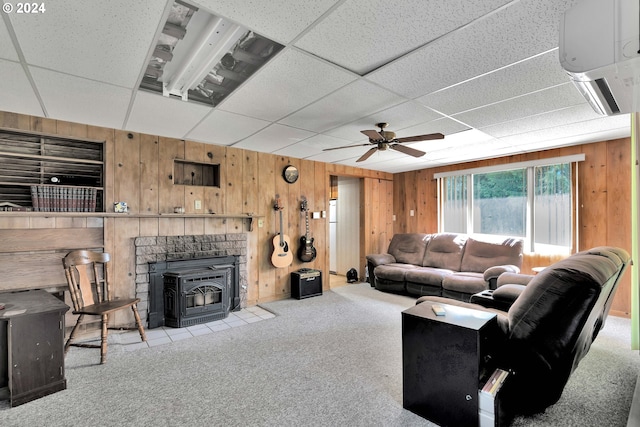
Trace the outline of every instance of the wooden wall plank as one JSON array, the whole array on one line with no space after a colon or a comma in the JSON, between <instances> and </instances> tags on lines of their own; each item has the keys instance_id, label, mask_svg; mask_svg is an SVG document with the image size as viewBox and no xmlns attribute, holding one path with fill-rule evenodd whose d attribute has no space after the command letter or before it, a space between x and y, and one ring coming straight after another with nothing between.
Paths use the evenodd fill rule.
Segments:
<instances>
[{"instance_id":1,"label":"wooden wall plank","mask_svg":"<svg viewBox=\"0 0 640 427\"><path fill-rule=\"evenodd\" d=\"M158 137L142 134L140 138L140 212L145 213L159 213L159 148Z\"/></svg>"},{"instance_id":2,"label":"wooden wall plank","mask_svg":"<svg viewBox=\"0 0 640 427\"><path fill-rule=\"evenodd\" d=\"M140 158L140 135L136 133L132 133L124 131L116 131L115 136L114 153L115 169L116 177L114 187L114 203L123 201L127 203L129 212L139 213L140 211Z\"/></svg>"},{"instance_id":3,"label":"wooden wall plank","mask_svg":"<svg viewBox=\"0 0 640 427\"><path fill-rule=\"evenodd\" d=\"M2 245L0 245L0 253L26 252L29 251L45 251L52 250L93 248L102 247L104 243L103 233L102 229L96 228L47 228L45 229L0 229L0 241L2 241Z\"/></svg>"},{"instance_id":4,"label":"wooden wall plank","mask_svg":"<svg viewBox=\"0 0 640 427\"><path fill-rule=\"evenodd\" d=\"M185 206L185 189L183 185L173 185L174 163L174 159L184 159L185 147L184 141L172 138L159 137L158 141L159 145L158 186L160 195L159 198L159 213L172 213L175 206Z\"/></svg>"},{"instance_id":5,"label":"wooden wall plank","mask_svg":"<svg viewBox=\"0 0 640 427\"><path fill-rule=\"evenodd\" d=\"M177 206L183 207L186 213L203 213L207 212L204 198L205 194L205 186L188 185L184 185L184 190L185 200L183 204ZM184 156L185 160L202 163L204 163L206 158L205 149L207 144L189 141L188 140L184 142ZM196 209L195 204L196 201L200 201L200 209Z\"/></svg>"},{"instance_id":6,"label":"wooden wall plank","mask_svg":"<svg viewBox=\"0 0 640 427\"><path fill-rule=\"evenodd\" d=\"M63 251L61 252L25 253L21 254L5 253L0 254L0 268L3 272L0 276L0 291L27 289L36 289L54 287L65 287L67 286L62 263L62 259L67 252Z\"/></svg>"}]
</instances>

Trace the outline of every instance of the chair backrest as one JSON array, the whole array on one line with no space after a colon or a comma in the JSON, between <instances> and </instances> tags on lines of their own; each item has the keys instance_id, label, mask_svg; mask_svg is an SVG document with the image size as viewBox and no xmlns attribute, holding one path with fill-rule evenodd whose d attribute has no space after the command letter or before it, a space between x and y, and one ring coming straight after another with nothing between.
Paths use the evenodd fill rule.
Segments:
<instances>
[{"instance_id":1,"label":"chair backrest","mask_svg":"<svg viewBox=\"0 0 640 427\"><path fill-rule=\"evenodd\" d=\"M106 253L95 252L86 250L77 250L68 253L63 259L63 264L71 298L74 305L75 310L80 310L86 306L105 301L110 300L110 290L107 264L110 259L110 255Z\"/></svg>"},{"instance_id":2,"label":"chair backrest","mask_svg":"<svg viewBox=\"0 0 640 427\"><path fill-rule=\"evenodd\" d=\"M575 254L548 267L530 281L508 312L509 326L507 345L510 368L514 370L520 386L516 393L521 393L519 405L537 409L553 404L558 400L569 377L586 354L601 328L610 308L612 298L630 259L626 251L619 248L600 247Z\"/></svg>"}]
</instances>

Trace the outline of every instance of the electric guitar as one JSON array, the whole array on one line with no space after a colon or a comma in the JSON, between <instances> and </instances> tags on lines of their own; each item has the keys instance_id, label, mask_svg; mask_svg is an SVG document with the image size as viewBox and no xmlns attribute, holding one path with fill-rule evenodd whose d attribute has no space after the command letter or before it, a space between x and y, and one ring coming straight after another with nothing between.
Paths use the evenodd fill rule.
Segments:
<instances>
[{"instance_id":1,"label":"electric guitar","mask_svg":"<svg viewBox=\"0 0 640 427\"><path fill-rule=\"evenodd\" d=\"M301 211L305 212L305 219L306 231L305 235L300 238L300 246L297 254L300 261L305 262L310 262L314 260L317 255L317 251L313 246L314 238L309 238L309 218L308 207L306 198L303 198L301 202Z\"/></svg>"},{"instance_id":2,"label":"electric guitar","mask_svg":"<svg viewBox=\"0 0 640 427\"><path fill-rule=\"evenodd\" d=\"M290 240L289 236L285 235L283 231L283 220L282 211L284 208L280 203L280 199L276 197L276 202L273 208L280 213L280 231L273 239L273 253L271 259L273 265L277 268L284 268L289 266L293 260L293 255L290 249Z\"/></svg>"}]
</instances>

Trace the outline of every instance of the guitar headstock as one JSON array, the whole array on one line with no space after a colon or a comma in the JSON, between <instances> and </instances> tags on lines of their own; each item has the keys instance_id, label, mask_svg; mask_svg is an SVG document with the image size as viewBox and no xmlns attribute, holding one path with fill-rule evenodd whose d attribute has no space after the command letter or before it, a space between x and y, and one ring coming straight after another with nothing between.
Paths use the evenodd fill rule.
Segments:
<instances>
[{"instance_id":1,"label":"guitar headstock","mask_svg":"<svg viewBox=\"0 0 640 427\"><path fill-rule=\"evenodd\" d=\"M302 196L301 199L301 208L300 206L301 211L305 212L308 211L308 205L306 197Z\"/></svg>"}]
</instances>

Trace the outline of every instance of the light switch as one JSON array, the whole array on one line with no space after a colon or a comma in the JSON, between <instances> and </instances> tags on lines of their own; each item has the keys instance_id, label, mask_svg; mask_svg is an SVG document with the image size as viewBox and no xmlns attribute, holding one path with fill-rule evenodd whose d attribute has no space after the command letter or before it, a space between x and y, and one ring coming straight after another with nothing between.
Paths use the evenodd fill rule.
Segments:
<instances>
[{"instance_id":1,"label":"light switch","mask_svg":"<svg viewBox=\"0 0 640 427\"><path fill-rule=\"evenodd\" d=\"M415 213L414 210L410 210L410 216L413 217Z\"/></svg>"},{"instance_id":2,"label":"light switch","mask_svg":"<svg viewBox=\"0 0 640 427\"><path fill-rule=\"evenodd\" d=\"M201 200L195 200L195 210L199 210L202 209Z\"/></svg>"}]
</instances>

